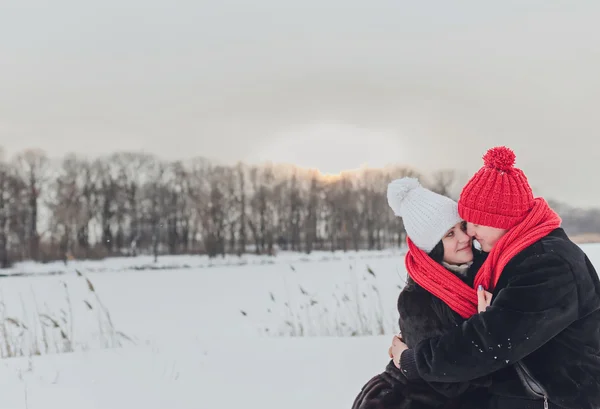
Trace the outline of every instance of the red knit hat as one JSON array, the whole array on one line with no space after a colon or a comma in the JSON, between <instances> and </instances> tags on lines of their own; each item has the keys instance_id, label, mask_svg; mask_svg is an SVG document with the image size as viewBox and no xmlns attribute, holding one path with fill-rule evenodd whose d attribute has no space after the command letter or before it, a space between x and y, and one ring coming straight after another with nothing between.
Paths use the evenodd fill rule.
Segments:
<instances>
[{"instance_id":1,"label":"red knit hat","mask_svg":"<svg viewBox=\"0 0 600 409\"><path fill-rule=\"evenodd\" d=\"M465 220L471 223L503 229L509 229L521 222L533 207L534 201L532 190L524 173L519 169L514 167L516 157L513 151L505 146L490 148L483 157L484 165L469 181L462 190L458 203L459 214Z\"/></svg>"}]
</instances>

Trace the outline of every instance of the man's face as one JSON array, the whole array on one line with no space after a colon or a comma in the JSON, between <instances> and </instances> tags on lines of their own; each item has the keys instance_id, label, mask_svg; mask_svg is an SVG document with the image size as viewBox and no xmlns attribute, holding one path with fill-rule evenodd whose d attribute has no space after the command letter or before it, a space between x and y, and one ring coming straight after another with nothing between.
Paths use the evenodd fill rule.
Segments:
<instances>
[{"instance_id":1,"label":"man's face","mask_svg":"<svg viewBox=\"0 0 600 409\"><path fill-rule=\"evenodd\" d=\"M505 234L508 230L491 227L487 226L479 225L468 222L467 225L467 234L479 242L483 251L486 252L490 252L499 239Z\"/></svg>"}]
</instances>

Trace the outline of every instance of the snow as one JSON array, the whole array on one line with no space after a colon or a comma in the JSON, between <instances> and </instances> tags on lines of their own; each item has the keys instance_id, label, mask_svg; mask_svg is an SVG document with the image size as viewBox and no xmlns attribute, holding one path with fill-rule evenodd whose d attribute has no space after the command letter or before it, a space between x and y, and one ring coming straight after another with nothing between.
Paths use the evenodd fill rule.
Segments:
<instances>
[{"instance_id":1,"label":"snow","mask_svg":"<svg viewBox=\"0 0 600 409\"><path fill-rule=\"evenodd\" d=\"M349 408L362 385L387 365L387 347L396 327L396 297L406 278L401 251L377 252L319 253L308 255L284 253L274 258L246 256L241 264L235 256L211 261L203 257L185 256L159 258L159 268L144 271L140 266L153 263L151 258L110 259L103 262L87 261L41 265L29 263L19 264L9 271L11 275L27 273L32 275L0 278L0 295L3 317L12 317L33 325L36 311L44 311L53 316L64 318L61 311L68 311L65 327L72 328L72 339L76 352L0 359L0 394L3 408L79 408L236 408L241 406L290 409L312 407ZM106 306L115 328L134 341L121 340L123 348L108 348L101 336L105 318L97 313L101 305ZM600 267L600 244L582 245L594 264ZM349 337L353 331L373 335ZM86 278L93 284L94 293L90 291ZM74 273L76 269L86 276L81 277ZM308 336L296 337L301 331ZM22 346L27 339L19 338ZM83 301L93 306L91 311Z\"/></svg>"},{"instance_id":2,"label":"snow","mask_svg":"<svg viewBox=\"0 0 600 409\"><path fill-rule=\"evenodd\" d=\"M309 254L285 251L280 252L274 257L263 255L245 254L239 257L228 255L211 259L204 255L174 255L159 256L156 263L153 256L145 255L134 257L109 258L101 260L70 260L67 265L59 261L46 263L24 262L17 263L12 267L0 271L1 275L20 275L63 274L77 270L88 272L119 272L125 270L148 270L201 268L231 266L275 264L290 262L328 261L345 259L389 257L404 254L405 248L376 251L343 252L339 251L332 252L316 251Z\"/></svg>"},{"instance_id":3,"label":"snow","mask_svg":"<svg viewBox=\"0 0 600 409\"><path fill-rule=\"evenodd\" d=\"M365 379L382 370L381 365L387 362L385 355L389 341L389 337L354 337L350 338L289 338L256 340L230 339L207 345L202 343L180 344L176 343L167 348L130 348L38 357L30 361L24 358L5 360L0 366L2 408L142 408L146 409L183 408L234 408L245 407L278 408L285 407L290 409L312 407L349 408Z\"/></svg>"}]
</instances>

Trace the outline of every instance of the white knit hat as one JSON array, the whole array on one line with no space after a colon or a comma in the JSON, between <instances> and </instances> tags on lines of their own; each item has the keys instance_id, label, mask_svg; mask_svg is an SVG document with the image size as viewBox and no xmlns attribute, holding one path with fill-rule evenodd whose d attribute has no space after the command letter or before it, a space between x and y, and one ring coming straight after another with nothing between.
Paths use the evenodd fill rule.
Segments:
<instances>
[{"instance_id":1,"label":"white knit hat","mask_svg":"<svg viewBox=\"0 0 600 409\"><path fill-rule=\"evenodd\" d=\"M431 251L451 228L462 220L458 213L458 206L456 202L449 198L422 187L416 178L405 177L391 182L388 186L387 195L388 203L393 210L396 216L402 217L407 234L417 247L427 253Z\"/></svg>"}]
</instances>

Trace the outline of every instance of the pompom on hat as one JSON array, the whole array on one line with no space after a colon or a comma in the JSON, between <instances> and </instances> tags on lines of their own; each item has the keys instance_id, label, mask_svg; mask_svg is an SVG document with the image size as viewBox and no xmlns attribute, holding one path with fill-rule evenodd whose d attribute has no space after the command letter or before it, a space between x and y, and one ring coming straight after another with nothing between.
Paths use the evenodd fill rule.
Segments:
<instances>
[{"instance_id":1,"label":"pompom on hat","mask_svg":"<svg viewBox=\"0 0 600 409\"><path fill-rule=\"evenodd\" d=\"M388 186L387 193L388 204L397 216L402 217L407 234L416 246L428 254L451 228L462 220L458 213L458 206L456 202L449 198L422 187L417 178L406 177L392 181Z\"/></svg>"},{"instance_id":2,"label":"pompom on hat","mask_svg":"<svg viewBox=\"0 0 600 409\"><path fill-rule=\"evenodd\" d=\"M519 169L515 167L516 155L512 150L504 146L490 148L483 157L484 165L469 181L462 190L458 203L458 210L461 217L465 220L474 224L493 227L508 230L522 221L534 206L534 199L531 187L524 173Z\"/></svg>"}]
</instances>

